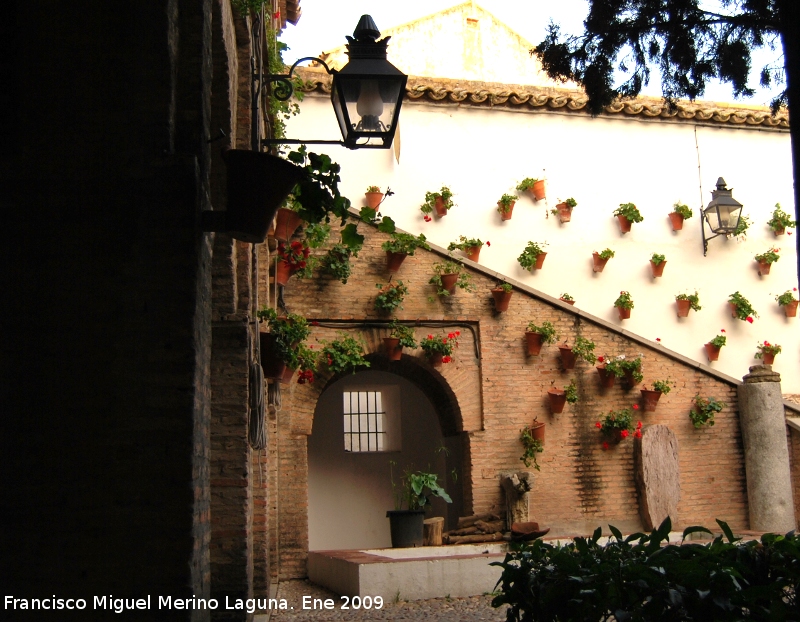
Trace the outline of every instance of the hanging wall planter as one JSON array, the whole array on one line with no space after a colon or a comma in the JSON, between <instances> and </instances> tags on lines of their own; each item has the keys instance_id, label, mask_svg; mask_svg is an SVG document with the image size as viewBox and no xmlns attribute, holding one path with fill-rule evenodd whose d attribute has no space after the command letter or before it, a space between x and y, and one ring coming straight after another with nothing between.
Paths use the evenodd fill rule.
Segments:
<instances>
[{"instance_id":1,"label":"hanging wall planter","mask_svg":"<svg viewBox=\"0 0 800 622\"><path fill-rule=\"evenodd\" d=\"M497 203L497 211L500 213L502 222L503 221L511 220L516 197L512 195L504 194Z\"/></svg>"},{"instance_id":2,"label":"hanging wall planter","mask_svg":"<svg viewBox=\"0 0 800 622\"><path fill-rule=\"evenodd\" d=\"M677 231L682 230L685 220L690 218L694 215L692 211L687 205L681 204L679 200L673 206L673 212L668 214L672 227L673 231Z\"/></svg>"},{"instance_id":3,"label":"hanging wall planter","mask_svg":"<svg viewBox=\"0 0 800 622\"><path fill-rule=\"evenodd\" d=\"M384 196L379 187L375 186L370 186L365 194L365 198L367 206L375 211L379 206Z\"/></svg>"},{"instance_id":4,"label":"hanging wall planter","mask_svg":"<svg viewBox=\"0 0 800 622\"><path fill-rule=\"evenodd\" d=\"M541 243L529 241L522 253L517 258L518 263L526 270L541 269L547 254L544 250L544 247L548 244L545 242Z\"/></svg>"},{"instance_id":5,"label":"hanging wall planter","mask_svg":"<svg viewBox=\"0 0 800 622\"><path fill-rule=\"evenodd\" d=\"M615 252L608 248L600 253L594 252L592 253L593 261L593 272L603 272L607 262L610 258L614 257Z\"/></svg>"},{"instance_id":6,"label":"hanging wall planter","mask_svg":"<svg viewBox=\"0 0 800 622\"><path fill-rule=\"evenodd\" d=\"M539 333L528 331L525 333L527 349L527 355L532 356L539 355L543 344L543 336Z\"/></svg>"},{"instance_id":7,"label":"hanging wall planter","mask_svg":"<svg viewBox=\"0 0 800 622\"><path fill-rule=\"evenodd\" d=\"M656 410L657 404L663 392L660 391L644 389L640 389L643 401L644 411L647 412L652 412Z\"/></svg>"},{"instance_id":8,"label":"hanging wall planter","mask_svg":"<svg viewBox=\"0 0 800 622\"><path fill-rule=\"evenodd\" d=\"M622 215L616 215L619 223L620 230L623 234L631 231L632 223L628 218Z\"/></svg>"},{"instance_id":9,"label":"hanging wall planter","mask_svg":"<svg viewBox=\"0 0 800 622\"><path fill-rule=\"evenodd\" d=\"M670 220L673 231L677 231L682 230L684 221L684 219L682 215L676 212L672 212L668 214Z\"/></svg>"},{"instance_id":10,"label":"hanging wall planter","mask_svg":"<svg viewBox=\"0 0 800 622\"><path fill-rule=\"evenodd\" d=\"M259 334L260 344L260 361L263 372L265 378L274 379L281 379L286 371L286 366L283 360L279 357L276 334L260 332Z\"/></svg>"},{"instance_id":11,"label":"hanging wall planter","mask_svg":"<svg viewBox=\"0 0 800 622\"><path fill-rule=\"evenodd\" d=\"M275 280L277 284L284 286L287 284L294 272L289 263L278 258L275 265Z\"/></svg>"},{"instance_id":12,"label":"hanging wall planter","mask_svg":"<svg viewBox=\"0 0 800 622\"><path fill-rule=\"evenodd\" d=\"M456 288L456 284L458 280L459 276L458 274L441 274L442 289L447 291L451 295L455 293Z\"/></svg>"},{"instance_id":13,"label":"hanging wall planter","mask_svg":"<svg viewBox=\"0 0 800 622\"><path fill-rule=\"evenodd\" d=\"M566 393L564 390L560 390L554 387L548 388L548 396L550 408L552 413L557 414L562 413L566 402Z\"/></svg>"},{"instance_id":14,"label":"hanging wall planter","mask_svg":"<svg viewBox=\"0 0 800 622\"><path fill-rule=\"evenodd\" d=\"M626 308L617 306L616 308L618 312L619 318L621 320L625 319L629 319L631 315L631 309Z\"/></svg>"},{"instance_id":15,"label":"hanging wall planter","mask_svg":"<svg viewBox=\"0 0 800 622\"><path fill-rule=\"evenodd\" d=\"M661 254L654 253L651 258L649 262L651 267L651 271L653 278L661 277L663 273L666 263L665 256Z\"/></svg>"},{"instance_id":16,"label":"hanging wall planter","mask_svg":"<svg viewBox=\"0 0 800 622\"><path fill-rule=\"evenodd\" d=\"M302 177L303 170L285 159L265 153L243 150L227 150L223 156L227 170L227 207L225 213L225 229L233 238L251 243L260 243L265 240L269 226L273 219L276 211Z\"/></svg>"},{"instance_id":17,"label":"hanging wall planter","mask_svg":"<svg viewBox=\"0 0 800 622\"><path fill-rule=\"evenodd\" d=\"M402 357L402 347L399 345L400 339L392 337L384 337L383 340L385 350L390 361L399 361Z\"/></svg>"},{"instance_id":18,"label":"hanging wall planter","mask_svg":"<svg viewBox=\"0 0 800 622\"><path fill-rule=\"evenodd\" d=\"M633 223L642 222L644 219L635 204L631 203L620 204L613 214L618 218L620 229L623 234L629 232Z\"/></svg>"},{"instance_id":19,"label":"hanging wall planter","mask_svg":"<svg viewBox=\"0 0 800 622\"><path fill-rule=\"evenodd\" d=\"M277 214L276 219L274 236L276 240L285 242L289 241L302 222L302 220L296 212L287 208L279 208Z\"/></svg>"},{"instance_id":20,"label":"hanging wall planter","mask_svg":"<svg viewBox=\"0 0 800 622\"><path fill-rule=\"evenodd\" d=\"M545 422L538 422L536 418L535 418L529 429L533 439L539 441L543 446L545 442Z\"/></svg>"},{"instance_id":21,"label":"hanging wall planter","mask_svg":"<svg viewBox=\"0 0 800 622\"><path fill-rule=\"evenodd\" d=\"M495 309L498 312L507 312L513 292L510 284L504 283L496 288L492 288L491 292L494 299Z\"/></svg>"},{"instance_id":22,"label":"hanging wall planter","mask_svg":"<svg viewBox=\"0 0 800 622\"><path fill-rule=\"evenodd\" d=\"M689 313L691 309L691 305L690 300L676 299L677 313L677 317L688 317Z\"/></svg>"},{"instance_id":23,"label":"hanging wall planter","mask_svg":"<svg viewBox=\"0 0 800 622\"><path fill-rule=\"evenodd\" d=\"M720 346L717 346L709 342L709 343L704 344L707 356L709 362L718 361L721 348Z\"/></svg>"},{"instance_id":24,"label":"hanging wall planter","mask_svg":"<svg viewBox=\"0 0 800 622\"><path fill-rule=\"evenodd\" d=\"M606 364L601 365L596 367L600 381L601 387L606 389L614 387L616 378L615 374L610 371L606 369Z\"/></svg>"},{"instance_id":25,"label":"hanging wall planter","mask_svg":"<svg viewBox=\"0 0 800 622\"><path fill-rule=\"evenodd\" d=\"M566 345L562 346L558 346L559 348L562 364L565 370L570 370L575 368L576 362L576 356L571 347Z\"/></svg>"},{"instance_id":26,"label":"hanging wall planter","mask_svg":"<svg viewBox=\"0 0 800 622\"><path fill-rule=\"evenodd\" d=\"M388 251L386 252L387 260L387 271L391 273L396 273L400 268L403 262L407 256L407 253L397 253Z\"/></svg>"}]
</instances>

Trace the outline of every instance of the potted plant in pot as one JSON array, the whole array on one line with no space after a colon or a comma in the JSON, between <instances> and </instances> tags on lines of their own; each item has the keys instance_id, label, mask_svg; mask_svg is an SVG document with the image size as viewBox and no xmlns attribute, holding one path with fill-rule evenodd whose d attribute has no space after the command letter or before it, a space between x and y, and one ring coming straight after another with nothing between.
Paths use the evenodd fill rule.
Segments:
<instances>
[{"instance_id":1,"label":"potted plant in pot","mask_svg":"<svg viewBox=\"0 0 800 622\"><path fill-rule=\"evenodd\" d=\"M337 333L338 338L332 341L321 341L323 347L321 351L320 360L327 368L331 374L336 374L350 372L354 374L359 367L370 367L370 363L364 357L365 347L363 341L352 336L343 331Z\"/></svg>"},{"instance_id":2,"label":"potted plant in pot","mask_svg":"<svg viewBox=\"0 0 800 622\"><path fill-rule=\"evenodd\" d=\"M653 278L660 277L662 276L666 264L665 255L656 253L653 253L650 260L651 271Z\"/></svg>"},{"instance_id":3,"label":"potted plant in pot","mask_svg":"<svg viewBox=\"0 0 800 622\"><path fill-rule=\"evenodd\" d=\"M401 360L403 348L413 349L418 347L414 331L411 327L401 324L395 319L389 325L390 332L389 336L383 338L384 345L387 352L387 355L390 361L396 361Z\"/></svg>"},{"instance_id":4,"label":"potted plant in pot","mask_svg":"<svg viewBox=\"0 0 800 622\"><path fill-rule=\"evenodd\" d=\"M638 406L636 403L632 408L628 407L618 411L610 410L601 420L596 422L595 426L600 432L606 440L603 443L604 449L608 449L611 444L615 444L625 439L633 434L635 438L641 438L641 421L638 422L634 429L633 418L634 410L638 410Z\"/></svg>"},{"instance_id":5,"label":"potted plant in pot","mask_svg":"<svg viewBox=\"0 0 800 622\"><path fill-rule=\"evenodd\" d=\"M777 262L780 258L779 254L780 249L776 248L771 248L764 252L753 257L758 264L758 274L762 276L767 275L770 273L771 264Z\"/></svg>"},{"instance_id":6,"label":"potted plant in pot","mask_svg":"<svg viewBox=\"0 0 800 622\"><path fill-rule=\"evenodd\" d=\"M417 236L407 233L397 231L391 234L391 239L383 243L381 249L386 252L387 258L387 270L391 273L397 272L407 256L413 256L417 248L421 248L425 250L431 250L423 233Z\"/></svg>"},{"instance_id":7,"label":"potted plant in pot","mask_svg":"<svg viewBox=\"0 0 800 622\"><path fill-rule=\"evenodd\" d=\"M726 336L721 334L716 336L716 337L704 345L709 363L710 362L718 360L720 351L726 344ZM726 333L725 329L721 329L721 333Z\"/></svg>"},{"instance_id":8,"label":"potted plant in pot","mask_svg":"<svg viewBox=\"0 0 800 622\"><path fill-rule=\"evenodd\" d=\"M516 199L516 196L507 194L503 194L497 203L497 210L501 216L501 220L505 221L511 219Z\"/></svg>"},{"instance_id":9,"label":"potted plant in pot","mask_svg":"<svg viewBox=\"0 0 800 622\"><path fill-rule=\"evenodd\" d=\"M365 197L367 206L375 211L379 207L382 201L383 201L384 195L381 191L380 187L372 185L367 188L365 193Z\"/></svg>"},{"instance_id":10,"label":"potted plant in pot","mask_svg":"<svg viewBox=\"0 0 800 622\"><path fill-rule=\"evenodd\" d=\"M532 430L528 425L521 430L519 439L524 449L523 454L520 458L527 468L533 466L538 472L540 468L537 459L537 454L542 453L544 449L541 440L534 438Z\"/></svg>"},{"instance_id":11,"label":"potted plant in pot","mask_svg":"<svg viewBox=\"0 0 800 622\"><path fill-rule=\"evenodd\" d=\"M599 253L595 251L592 255L593 255L593 272L603 272L604 268L606 264L609 259L614 257L615 252L609 248L607 248Z\"/></svg>"},{"instance_id":12,"label":"potted plant in pot","mask_svg":"<svg viewBox=\"0 0 800 622\"><path fill-rule=\"evenodd\" d=\"M772 344L765 340L763 343L757 345L757 352L755 355L755 359L762 359L764 364L769 365L773 365L775 356L781 352L782 350L781 346L777 344Z\"/></svg>"},{"instance_id":13,"label":"potted plant in pot","mask_svg":"<svg viewBox=\"0 0 800 622\"><path fill-rule=\"evenodd\" d=\"M420 342L420 345L432 367L440 367L444 364L451 362L454 349L458 346L458 338L460 335L460 331L455 331L444 335L439 335L435 336L430 334Z\"/></svg>"},{"instance_id":14,"label":"potted plant in pot","mask_svg":"<svg viewBox=\"0 0 800 622\"><path fill-rule=\"evenodd\" d=\"M672 227L673 231L677 231L682 230L684 221L692 217L694 212L686 205L678 201L673 206L673 211L668 214Z\"/></svg>"},{"instance_id":15,"label":"potted plant in pot","mask_svg":"<svg viewBox=\"0 0 800 622\"><path fill-rule=\"evenodd\" d=\"M491 290L494 301L496 312L504 312L508 310L513 291L512 287L509 283L503 282Z\"/></svg>"},{"instance_id":16,"label":"potted plant in pot","mask_svg":"<svg viewBox=\"0 0 800 622\"><path fill-rule=\"evenodd\" d=\"M399 280L395 283L390 282L385 284L376 283L376 287L380 290L375 299L374 305L376 310L383 313L392 313L398 309L402 309L402 302L408 293L408 289L404 284L402 280Z\"/></svg>"},{"instance_id":17,"label":"potted plant in pot","mask_svg":"<svg viewBox=\"0 0 800 622\"><path fill-rule=\"evenodd\" d=\"M642 222L644 218L639 211L635 204L631 203L624 203L619 205L619 207L612 213L618 218L620 229L623 234L629 232L632 224Z\"/></svg>"},{"instance_id":18,"label":"potted plant in pot","mask_svg":"<svg viewBox=\"0 0 800 622\"><path fill-rule=\"evenodd\" d=\"M652 389L648 389L644 388L640 389L642 395L644 407L644 412L652 412L656 410L657 404L661 396L668 394L671 390L671 386L673 383L668 379L666 380L657 380L652 382Z\"/></svg>"},{"instance_id":19,"label":"potted plant in pot","mask_svg":"<svg viewBox=\"0 0 800 622\"><path fill-rule=\"evenodd\" d=\"M276 379L283 379L288 367L292 372L290 378L296 368L300 367L302 362L304 369L312 368L309 351L301 348L310 334L310 328L305 318L297 314L290 314L285 317L279 317L275 309L264 307L256 313L259 322L267 323L268 332L259 333L260 361L265 378Z\"/></svg>"},{"instance_id":20,"label":"potted plant in pot","mask_svg":"<svg viewBox=\"0 0 800 622\"><path fill-rule=\"evenodd\" d=\"M469 274L463 270L463 265L452 261L446 261L434 264L434 276L429 280L429 284L436 286L438 296L447 296L455 293L456 287L471 292L476 290Z\"/></svg>"},{"instance_id":21,"label":"potted plant in pot","mask_svg":"<svg viewBox=\"0 0 800 622\"><path fill-rule=\"evenodd\" d=\"M476 262L478 261L483 242L479 239L475 238L468 238L465 236L461 235L457 241L451 242L448 246L448 251L461 250L465 255L469 259Z\"/></svg>"},{"instance_id":22,"label":"potted plant in pot","mask_svg":"<svg viewBox=\"0 0 800 622\"><path fill-rule=\"evenodd\" d=\"M577 203L574 198L570 197L563 202L559 200L554 209L550 210L552 214L558 217L561 224L571 221L571 216L573 208L577 205Z\"/></svg>"},{"instance_id":23,"label":"potted plant in pot","mask_svg":"<svg viewBox=\"0 0 800 622\"><path fill-rule=\"evenodd\" d=\"M439 192L426 192L425 201L420 207L426 222L431 220L430 214L435 211L436 215L440 217L446 216L448 212L454 205L452 192L447 186L443 186Z\"/></svg>"},{"instance_id":24,"label":"potted plant in pot","mask_svg":"<svg viewBox=\"0 0 800 622\"><path fill-rule=\"evenodd\" d=\"M538 355L543 344L552 344L557 340L558 336L552 323L548 321L544 321L540 327L533 322L529 323L525 333L527 346L528 355Z\"/></svg>"},{"instance_id":25,"label":"potted plant in pot","mask_svg":"<svg viewBox=\"0 0 800 622\"><path fill-rule=\"evenodd\" d=\"M617 378L622 378L624 375L624 371L619 363L619 359L606 356L601 356L596 359L600 364L596 366L597 371L600 379L601 387L607 389L613 387Z\"/></svg>"},{"instance_id":26,"label":"potted plant in pot","mask_svg":"<svg viewBox=\"0 0 800 622\"><path fill-rule=\"evenodd\" d=\"M643 367L642 356L641 354L635 357L629 357L625 355L621 355L617 357L618 365L622 370L623 374L621 378L621 385L625 390L629 390L634 386L642 382L643 378L642 367Z\"/></svg>"},{"instance_id":27,"label":"potted plant in pot","mask_svg":"<svg viewBox=\"0 0 800 622\"><path fill-rule=\"evenodd\" d=\"M306 268L310 252L310 248L298 239L288 244L280 242L277 249L275 272L275 279L278 284L282 285L286 285L290 277L296 273Z\"/></svg>"},{"instance_id":28,"label":"potted plant in pot","mask_svg":"<svg viewBox=\"0 0 800 622\"><path fill-rule=\"evenodd\" d=\"M545 198L545 179L529 178L524 178L516 187L517 192L523 192L527 190L536 202Z\"/></svg>"},{"instance_id":29,"label":"potted plant in pot","mask_svg":"<svg viewBox=\"0 0 800 622\"><path fill-rule=\"evenodd\" d=\"M737 290L737 291L730 295L728 299L728 303L731 310L732 317L749 323L753 323L754 317L758 317L758 313L754 309L748 300Z\"/></svg>"},{"instance_id":30,"label":"potted plant in pot","mask_svg":"<svg viewBox=\"0 0 800 622\"><path fill-rule=\"evenodd\" d=\"M698 429L706 425L710 427L715 424L715 414L721 412L726 405L724 402L719 401L712 397L704 398L697 394L694 399L695 403L689 414L690 419L694 427Z\"/></svg>"},{"instance_id":31,"label":"potted plant in pot","mask_svg":"<svg viewBox=\"0 0 800 622\"><path fill-rule=\"evenodd\" d=\"M629 292L623 290L615 301L614 306L618 311L619 319L629 319L631 310L635 305Z\"/></svg>"},{"instance_id":32,"label":"potted plant in pot","mask_svg":"<svg viewBox=\"0 0 800 622\"><path fill-rule=\"evenodd\" d=\"M448 503L452 502L451 496L438 484L438 474L420 471L414 471L410 468L406 468L398 483L394 481L393 470L397 463L390 460L390 474L395 504L395 510L387 511L387 516L390 520L390 529L393 548L417 547L423 545L423 523L425 512L432 496L441 498Z\"/></svg>"},{"instance_id":33,"label":"potted plant in pot","mask_svg":"<svg viewBox=\"0 0 800 622\"><path fill-rule=\"evenodd\" d=\"M573 369L580 358L590 364L594 364L596 360L594 353L595 343L578 335L574 345L570 347L566 341L559 345L559 349L563 366L567 370Z\"/></svg>"},{"instance_id":34,"label":"potted plant in pot","mask_svg":"<svg viewBox=\"0 0 800 622\"><path fill-rule=\"evenodd\" d=\"M689 311L692 310L698 311L702 308L699 303L699 295L696 290L693 294L689 294L683 293L676 295L677 317L688 317Z\"/></svg>"},{"instance_id":35,"label":"potted plant in pot","mask_svg":"<svg viewBox=\"0 0 800 622\"><path fill-rule=\"evenodd\" d=\"M522 253L518 256L517 261L525 270L540 269L543 265L547 253L543 249L547 246L546 242L541 243L529 241Z\"/></svg>"},{"instance_id":36,"label":"potted plant in pot","mask_svg":"<svg viewBox=\"0 0 800 622\"><path fill-rule=\"evenodd\" d=\"M793 220L790 215L782 210L780 204L776 203L771 219L767 223L776 237L785 233L786 228L797 228L797 221Z\"/></svg>"},{"instance_id":37,"label":"potted plant in pot","mask_svg":"<svg viewBox=\"0 0 800 622\"><path fill-rule=\"evenodd\" d=\"M778 303L783 309L786 317L797 317L798 300L793 293L797 291L797 287L792 290L788 290L775 298Z\"/></svg>"},{"instance_id":38,"label":"potted plant in pot","mask_svg":"<svg viewBox=\"0 0 800 622\"><path fill-rule=\"evenodd\" d=\"M565 292L560 295L559 299L564 302L568 304L573 305L575 304L575 299L570 294Z\"/></svg>"},{"instance_id":39,"label":"potted plant in pot","mask_svg":"<svg viewBox=\"0 0 800 622\"><path fill-rule=\"evenodd\" d=\"M346 284L351 274L352 269L351 258L357 255L352 248L341 243L337 243L330 248L326 255L322 258L320 263L322 271L332 276L344 284Z\"/></svg>"},{"instance_id":40,"label":"potted plant in pot","mask_svg":"<svg viewBox=\"0 0 800 622\"><path fill-rule=\"evenodd\" d=\"M555 387L548 388L548 398L551 411L554 414L562 414L565 403L574 404L579 400L577 386L573 378L570 383L562 391Z\"/></svg>"}]
</instances>

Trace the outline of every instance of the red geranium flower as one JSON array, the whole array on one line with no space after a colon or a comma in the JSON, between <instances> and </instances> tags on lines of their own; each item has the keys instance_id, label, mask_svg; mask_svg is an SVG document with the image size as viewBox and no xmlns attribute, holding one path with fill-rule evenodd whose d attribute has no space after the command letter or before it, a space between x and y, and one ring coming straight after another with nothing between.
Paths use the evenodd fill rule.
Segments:
<instances>
[{"instance_id":1,"label":"red geranium flower","mask_svg":"<svg viewBox=\"0 0 800 622\"><path fill-rule=\"evenodd\" d=\"M753 317L749 316L746 319L746 321L752 324L754 321Z\"/></svg>"},{"instance_id":2,"label":"red geranium flower","mask_svg":"<svg viewBox=\"0 0 800 622\"><path fill-rule=\"evenodd\" d=\"M634 434L634 437L637 438L641 438L642 436L642 435L641 431L637 429Z\"/></svg>"},{"instance_id":3,"label":"red geranium flower","mask_svg":"<svg viewBox=\"0 0 800 622\"><path fill-rule=\"evenodd\" d=\"M453 360L452 359L449 355L446 355L442 357L442 362L445 363L449 363Z\"/></svg>"},{"instance_id":4,"label":"red geranium flower","mask_svg":"<svg viewBox=\"0 0 800 622\"><path fill-rule=\"evenodd\" d=\"M604 362L604 358L605 357L601 356L597 359L600 363Z\"/></svg>"},{"instance_id":5,"label":"red geranium flower","mask_svg":"<svg viewBox=\"0 0 800 622\"><path fill-rule=\"evenodd\" d=\"M638 410L639 409L639 405L638 404L634 404L633 407L634 410Z\"/></svg>"},{"instance_id":6,"label":"red geranium flower","mask_svg":"<svg viewBox=\"0 0 800 622\"><path fill-rule=\"evenodd\" d=\"M455 333L454 333L457 337L460 336L460 331L455 331Z\"/></svg>"},{"instance_id":7,"label":"red geranium flower","mask_svg":"<svg viewBox=\"0 0 800 622\"><path fill-rule=\"evenodd\" d=\"M608 442L604 442L603 445L602 444L604 450L608 450L609 448L609 444Z\"/></svg>"},{"instance_id":8,"label":"red geranium flower","mask_svg":"<svg viewBox=\"0 0 800 622\"><path fill-rule=\"evenodd\" d=\"M642 427L642 423L640 420L637 425L637 429L641 429Z\"/></svg>"},{"instance_id":9,"label":"red geranium flower","mask_svg":"<svg viewBox=\"0 0 800 622\"><path fill-rule=\"evenodd\" d=\"M487 246L491 246L491 244L488 240L486 243Z\"/></svg>"},{"instance_id":10,"label":"red geranium flower","mask_svg":"<svg viewBox=\"0 0 800 622\"><path fill-rule=\"evenodd\" d=\"M657 342L660 342L661 340L660 336L659 338L658 336L656 339Z\"/></svg>"},{"instance_id":11,"label":"red geranium flower","mask_svg":"<svg viewBox=\"0 0 800 622\"><path fill-rule=\"evenodd\" d=\"M620 431L620 435L622 439L627 438L628 434L629 436L629 431L625 429L624 429Z\"/></svg>"}]
</instances>

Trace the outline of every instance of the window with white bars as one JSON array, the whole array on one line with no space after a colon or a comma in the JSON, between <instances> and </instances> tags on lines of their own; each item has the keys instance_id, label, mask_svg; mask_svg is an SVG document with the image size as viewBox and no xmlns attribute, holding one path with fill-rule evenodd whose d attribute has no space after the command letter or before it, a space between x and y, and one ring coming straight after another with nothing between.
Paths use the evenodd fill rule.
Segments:
<instances>
[{"instance_id":1,"label":"window with white bars","mask_svg":"<svg viewBox=\"0 0 800 622\"><path fill-rule=\"evenodd\" d=\"M386 451L390 449L387 439L387 414L384 408L384 399L381 391L375 390L364 390L360 391L343 391L344 432L344 447L347 452L367 452Z\"/></svg>"}]
</instances>

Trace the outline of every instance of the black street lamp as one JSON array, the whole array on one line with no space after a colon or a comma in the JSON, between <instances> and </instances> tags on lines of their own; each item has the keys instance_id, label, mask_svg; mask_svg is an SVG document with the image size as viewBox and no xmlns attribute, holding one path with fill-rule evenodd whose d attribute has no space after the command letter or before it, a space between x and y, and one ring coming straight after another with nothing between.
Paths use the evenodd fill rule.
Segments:
<instances>
[{"instance_id":1,"label":"black street lamp","mask_svg":"<svg viewBox=\"0 0 800 622\"><path fill-rule=\"evenodd\" d=\"M347 37L349 62L340 70L330 69L321 59L308 57L295 61L287 75L269 75L268 80L280 83L273 91L274 96L284 102L293 94L292 75L298 64L306 60L315 60L324 66L327 72L333 76L331 94L331 100L342 135L343 141L321 140L273 139L261 140L264 145L309 143L307 144L341 144L351 149L368 148L390 149L396 130L407 78L408 77L387 61L387 47L390 36L378 41L380 33L371 17L363 14L354 32L354 38Z\"/></svg>"},{"instance_id":2,"label":"black street lamp","mask_svg":"<svg viewBox=\"0 0 800 622\"><path fill-rule=\"evenodd\" d=\"M704 256L707 255L708 241L720 235L729 235L735 233L739 224L743 205L732 197L732 189L728 189L724 180L721 176L716 183L716 190L712 190L712 198L707 207L703 209L703 216L701 222ZM714 235L706 237L705 226L706 222Z\"/></svg>"}]
</instances>

